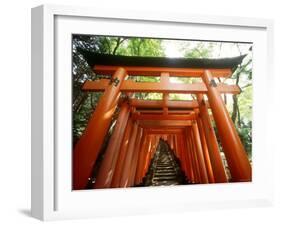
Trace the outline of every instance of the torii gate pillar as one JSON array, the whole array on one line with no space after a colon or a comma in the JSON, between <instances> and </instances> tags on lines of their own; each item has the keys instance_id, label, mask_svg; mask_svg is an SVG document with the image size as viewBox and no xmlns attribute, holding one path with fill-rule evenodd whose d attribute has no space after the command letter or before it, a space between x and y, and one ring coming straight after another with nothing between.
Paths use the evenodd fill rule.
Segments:
<instances>
[{"instance_id":1,"label":"torii gate pillar","mask_svg":"<svg viewBox=\"0 0 281 226\"><path fill-rule=\"evenodd\" d=\"M250 181L252 176L251 171L251 167L246 153L236 130L234 124L231 119L224 103L219 92L216 87L216 84L209 70L205 70L203 74L202 78L208 90L207 93L209 102L216 124L221 141L228 164L231 172L232 180L237 182Z\"/></svg>"},{"instance_id":2,"label":"torii gate pillar","mask_svg":"<svg viewBox=\"0 0 281 226\"><path fill-rule=\"evenodd\" d=\"M103 143L112 119L114 113L117 106L118 100L121 93L120 91L120 87L126 75L126 70L120 67L116 71L113 76L109 86L105 89L104 93L101 97L95 110L90 119L86 129L76 145L74 150L73 157L73 189L85 189L92 170L92 168L95 163L100 150Z\"/></svg>"},{"instance_id":3,"label":"torii gate pillar","mask_svg":"<svg viewBox=\"0 0 281 226\"><path fill-rule=\"evenodd\" d=\"M113 132L108 145L102 162L96 180L94 187L97 188L106 188L110 187L117 162L122 141L123 135L124 135L129 116L130 111L129 106L127 102L124 102L120 108L120 112Z\"/></svg>"}]
</instances>

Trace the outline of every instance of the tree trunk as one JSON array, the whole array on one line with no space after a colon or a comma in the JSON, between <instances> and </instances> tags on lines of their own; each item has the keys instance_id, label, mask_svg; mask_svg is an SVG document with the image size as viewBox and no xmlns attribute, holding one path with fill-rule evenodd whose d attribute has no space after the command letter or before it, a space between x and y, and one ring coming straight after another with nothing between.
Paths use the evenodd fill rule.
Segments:
<instances>
[{"instance_id":1,"label":"tree trunk","mask_svg":"<svg viewBox=\"0 0 281 226\"><path fill-rule=\"evenodd\" d=\"M238 100L237 95L233 95L232 97L233 101L233 108L232 115L231 117L234 124L236 123L237 116L238 112Z\"/></svg>"}]
</instances>

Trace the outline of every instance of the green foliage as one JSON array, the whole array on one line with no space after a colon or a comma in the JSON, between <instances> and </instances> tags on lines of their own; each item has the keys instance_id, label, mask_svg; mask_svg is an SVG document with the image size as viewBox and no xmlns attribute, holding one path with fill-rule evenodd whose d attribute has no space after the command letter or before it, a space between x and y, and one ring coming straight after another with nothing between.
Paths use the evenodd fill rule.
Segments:
<instances>
[{"instance_id":1,"label":"green foliage","mask_svg":"<svg viewBox=\"0 0 281 226\"><path fill-rule=\"evenodd\" d=\"M241 126L237 128L238 130L239 135L242 142L243 143L247 153L250 159L251 159L252 155L252 121L246 122L242 121L241 124Z\"/></svg>"},{"instance_id":2,"label":"green foliage","mask_svg":"<svg viewBox=\"0 0 281 226\"><path fill-rule=\"evenodd\" d=\"M162 40L158 39L154 39L136 38L129 38L131 39L127 39L124 43L116 52L118 55L137 56L164 56L164 51L162 46L161 45Z\"/></svg>"},{"instance_id":3,"label":"green foliage","mask_svg":"<svg viewBox=\"0 0 281 226\"><path fill-rule=\"evenodd\" d=\"M189 58L209 58L211 55L214 47L214 43L208 42L210 43L202 42L197 42L195 46L187 49L185 52L184 57Z\"/></svg>"},{"instance_id":4,"label":"green foliage","mask_svg":"<svg viewBox=\"0 0 281 226\"><path fill-rule=\"evenodd\" d=\"M193 96L190 94L182 94L176 93L172 93L170 94L169 95L169 99L172 100L194 100Z\"/></svg>"},{"instance_id":5,"label":"green foliage","mask_svg":"<svg viewBox=\"0 0 281 226\"><path fill-rule=\"evenodd\" d=\"M81 108L78 111L74 112L73 113L73 143L77 143L76 142L82 134L87 125L89 117L90 117L97 104L98 100L102 93L96 92L98 93L87 93L86 96L86 100L81 104Z\"/></svg>"},{"instance_id":6,"label":"green foliage","mask_svg":"<svg viewBox=\"0 0 281 226\"><path fill-rule=\"evenodd\" d=\"M245 122L246 123L251 122L252 120L252 86L248 86L248 87L243 90L243 91L239 96L238 102L240 113L243 122L244 120Z\"/></svg>"}]
</instances>

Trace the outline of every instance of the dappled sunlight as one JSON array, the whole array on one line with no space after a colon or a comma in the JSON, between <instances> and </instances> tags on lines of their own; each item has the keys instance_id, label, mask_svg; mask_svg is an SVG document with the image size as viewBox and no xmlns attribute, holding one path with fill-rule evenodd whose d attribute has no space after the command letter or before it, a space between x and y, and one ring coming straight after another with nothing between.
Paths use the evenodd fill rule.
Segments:
<instances>
[{"instance_id":1,"label":"dappled sunlight","mask_svg":"<svg viewBox=\"0 0 281 226\"><path fill-rule=\"evenodd\" d=\"M106 112L105 112L103 116L101 116L105 119L110 118L112 117L112 113L115 111L115 107L110 109Z\"/></svg>"},{"instance_id":2,"label":"dappled sunlight","mask_svg":"<svg viewBox=\"0 0 281 226\"><path fill-rule=\"evenodd\" d=\"M170 93L169 96L169 100L173 101L174 100L194 100L194 99L191 94L182 94L174 93Z\"/></svg>"},{"instance_id":3,"label":"dappled sunlight","mask_svg":"<svg viewBox=\"0 0 281 226\"><path fill-rule=\"evenodd\" d=\"M111 179L113 175L113 170L110 170L108 174L106 179L105 184L108 184Z\"/></svg>"},{"instance_id":4,"label":"dappled sunlight","mask_svg":"<svg viewBox=\"0 0 281 226\"><path fill-rule=\"evenodd\" d=\"M160 76L129 76L127 80L132 80L136 82L160 82Z\"/></svg>"},{"instance_id":5,"label":"dappled sunlight","mask_svg":"<svg viewBox=\"0 0 281 226\"><path fill-rule=\"evenodd\" d=\"M202 82L202 79L201 78L189 77L173 77L175 76L171 77L170 76L169 80L171 83L182 84L189 84Z\"/></svg>"},{"instance_id":6,"label":"dappled sunlight","mask_svg":"<svg viewBox=\"0 0 281 226\"><path fill-rule=\"evenodd\" d=\"M163 98L163 94L161 93L136 93L138 92L134 93L134 98L142 100L162 100Z\"/></svg>"}]
</instances>

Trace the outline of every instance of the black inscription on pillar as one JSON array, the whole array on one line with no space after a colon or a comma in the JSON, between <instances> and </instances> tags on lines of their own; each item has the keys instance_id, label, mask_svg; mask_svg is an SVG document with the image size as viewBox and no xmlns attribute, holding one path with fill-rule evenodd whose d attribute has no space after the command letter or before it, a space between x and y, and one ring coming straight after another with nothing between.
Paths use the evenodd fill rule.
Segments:
<instances>
[{"instance_id":1,"label":"black inscription on pillar","mask_svg":"<svg viewBox=\"0 0 281 226\"><path fill-rule=\"evenodd\" d=\"M212 87L217 87L217 85L214 79L211 79L210 82L209 86L210 85Z\"/></svg>"},{"instance_id":2,"label":"black inscription on pillar","mask_svg":"<svg viewBox=\"0 0 281 226\"><path fill-rule=\"evenodd\" d=\"M120 80L117 78L113 78L115 79L111 78L109 85L113 84L115 87L119 84Z\"/></svg>"}]
</instances>

